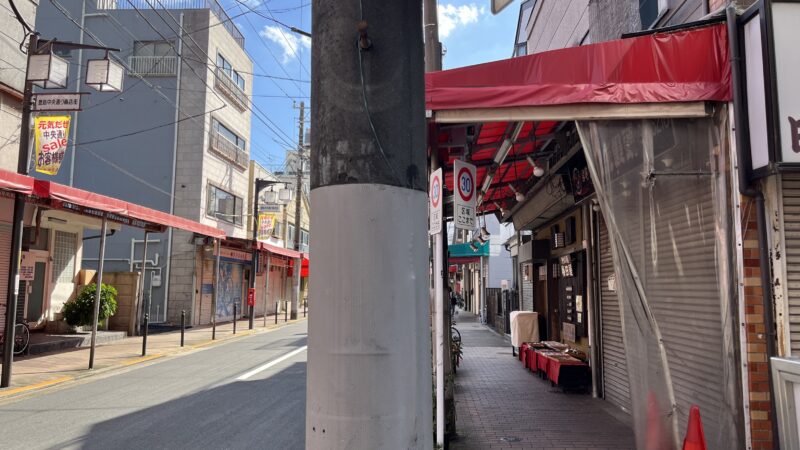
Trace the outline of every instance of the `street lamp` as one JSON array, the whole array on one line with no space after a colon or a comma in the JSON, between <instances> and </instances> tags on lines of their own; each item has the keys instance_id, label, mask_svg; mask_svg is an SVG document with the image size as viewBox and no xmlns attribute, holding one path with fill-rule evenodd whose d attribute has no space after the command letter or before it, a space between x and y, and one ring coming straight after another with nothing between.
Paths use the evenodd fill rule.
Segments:
<instances>
[{"instance_id":1,"label":"street lamp","mask_svg":"<svg viewBox=\"0 0 800 450\"><path fill-rule=\"evenodd\" d=\"M85 83L89 86L101 92L117 92L121 91L125 72L123 67L117 62L109 58L107 53L105 58L88 60L87 65Z\"/></svg>"},{"instance_id":2,"label":"street lamp","mask_svg":"<svg viewBox=\"0 0 800 450\"><path fill-rule=\"evenodd\" d=\"M124 74L123 70L111 66L107 56L109 51L119 51L119 49L93 45L47 40L40 44L39 36L23 21L23 25L30 34L22 106L22 117L20 129L18 164L17 173L24 175L28 174L29 151L33 90L34 86L45 88L66 88L69 65L67 61L53 53L56 49L69 51L75 49L104 50L109 63L102 77L102 64L96 63L87 68L87 82L92 81L100 82L96 88L102 91L121 89L122 84L120 79ZM25 199L21 193L15 193L12 226L12 235L7 288L7 303L4 334L4 349L0 387L9 387L11 380L15 321L18 303L19 269L20 256L22 251L22 240ZM90 368L92 367L94 352L94 336L97 326L97 311L95 310ZM102 268L96 284L99 294L102 284ZM98 308L100 295L96 295L95 308ZM12 1L12 7L19 21L20 17ZM101 234L105 236L105 225Z\"/></svg>"}]
</instances>

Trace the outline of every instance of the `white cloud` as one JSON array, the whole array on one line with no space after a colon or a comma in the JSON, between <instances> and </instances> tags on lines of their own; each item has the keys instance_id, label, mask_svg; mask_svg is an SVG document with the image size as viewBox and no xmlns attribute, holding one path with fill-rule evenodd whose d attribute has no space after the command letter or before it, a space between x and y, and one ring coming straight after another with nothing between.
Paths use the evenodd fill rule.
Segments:
<instances>
[{"instance_id":1,"label":"white cloud","mask_svg":"<svg viewBox=\"0 0 800 450\"><path fill-rule=\"evenodd\" d=\"M297 54L300 47L310 48L311 44L310 38L303 36L298 36L295 34L281 29L277 26L265 26L259 33L259 35L272 41L280 46L283 51L283 64L287 64Z\"/></svg>"},{"instance_id":2,"label":"white cloud","mask_svg":"<svg viewBox=\"0 0 800 450\"><path fill-rule=\"evenodd\" d=\"M438 11L439 33L440 38L445 38L449 36L451 32L458 27L476 23L480 17L486 13L486 7L478 7L475 3L470 3L472 4L456 6L452 4L438 4Z\"/></svg>"}]
</instances>

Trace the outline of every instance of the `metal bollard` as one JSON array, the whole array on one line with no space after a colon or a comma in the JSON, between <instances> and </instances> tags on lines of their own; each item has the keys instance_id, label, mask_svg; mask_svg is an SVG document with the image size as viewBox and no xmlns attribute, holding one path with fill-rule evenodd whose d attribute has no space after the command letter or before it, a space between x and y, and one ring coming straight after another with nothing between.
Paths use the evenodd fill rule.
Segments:
<instances>
[{"instance_id":1,"label":"metal bollard","mask_svg":"<svg viewBox=\"0 0 800 450\"><path fill-rule=\"evenodd\" d=\"M233 333L234 335L236 334L237 318L238 320L237 313L238 306L239 305L235 304L233 306L234 311L233 312L234 321L233 319Z\"/></svg>"},{"instance_id":2,"label":"metal bollard","mask_svg":"<svg viewBox=\"0 0 800 450\"><path fill-rule=\"evenodd\" d=\"M275 321L275 324L279 323L278 322L279 304L280 303L276 301Z\"/></svg>"},{"instance_id":3,"label":"metal bollard","mask_svg":"<svg viewBox=\"0 0 800 450\"><path fill-rule=\"evenodd\" d=\"M184 347L185 324L186 312L187 311L183 310L181 312L181 332L180 347Z\"/></svg>"},{"instance_id":4,"label":"metal bollard","mask_svg":"<svg viewBox=\"0 0 800 450\"><path fill-rule=\"evenodd\" d=\"M287 322L288 322L288 315L289 305L288 301L285 301L285 317L284 321Z\"/></svg>"},{"instance_id":5,"label":"metal bollard","mask_svg":"<svg viewBox=\"0 0 800 450\"><path fill-rule=\"evenodd\" d=\"M142 356L146 356L147 342L149 323L149 313L145 313L144 318L144 330L143 335L142 352Z\"/></svg>"},{"instance_id":6,"label":"metal bollard","mask_svg":"<svg viewBox=\"0 0 800 450\"><path fill-rule=\"evenodd\" d=\"M305 319L307 312L307 301L304 301L303 304L304 308L303 312L303 316Z\"/></svg>"}]
</instances>

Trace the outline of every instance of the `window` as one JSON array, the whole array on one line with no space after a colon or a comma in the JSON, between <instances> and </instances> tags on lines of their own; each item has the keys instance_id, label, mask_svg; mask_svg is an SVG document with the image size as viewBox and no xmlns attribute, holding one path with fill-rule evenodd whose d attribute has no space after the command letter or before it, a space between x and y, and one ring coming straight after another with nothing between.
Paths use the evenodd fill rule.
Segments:
<instances>
[{"instance_id":1,"label":"window","mask_svg":"<svg viewBox=\"0 0 800 450\"><path fill-rule=\"evenodd\" d=\"M52 274L53 282L66 283L72 283L75 275L75 262L77 251L77 234L60 231L55 231L55 238L53 252L53 270Z\"/></svg>"},{"instance_id":2,"label":"window","mask_svg":"<svg viewBox=\"0 0 800 450\"><path fill-rule=\"evenodd\" d=\"M299 250L304 252L308 252L309 245L309 234L307 230L301 229L300 240L300 248Z\"/></svg>"},{"instance_id":3,"label":"window","mask_svg":"<svg viewBox=\"0 0 800 450\"><path fill-rule=\"evenodd\" d=\"M658 22L661 17L667 10L667 0L639 0L639 6L642 28L647 29L653 28Z\"/></svg>"},{"instance_id":4,"label":"window","mask_svg":"<svg viewBox=\"0 0 800 450\"><path fill-rule=\"evenodd\" d=\"M238 225L242 225L242 214L243 202L242 198L236 196L212 185L209 184L207 198L207 214L220 220Z\"/></svg>"},{"instance_id":5,"label":"window","mask_svg":"<svg viewBox=\"0 0 800 450\"><path fill-rule=\"evenodd\" d=\"M174 56L173 43L166 41L138 41L134 43L134 56L160 57L169 56Z\"/></svg>"},{"instance_id":6,"label":"window","mask_svg":"<svg viewBox=\"0 0 800 450\"><path fill-rule=\"evenodd\" d=\"M283 223L279 221L275 223L275 226L273 232L273 236L280 239L282 236L283 227Z\"/></svg>"},{"instance_id":7,"label":"window","mask_svg":"<svg viewBox=\"0 0 800 450\"><path fill-rule=\"evenodd\" d=\"M292 246L294 245L294 241L295 227L293 224L289 224L288 226L287 241L287 248L290 244Z\"/></svg>"},{"instance_id":8,"label":"window","mask_svg":"<svg viewBox=\"0 0 800 450\"><path fill-rule=\"evenodd\" d=\"M246 142L235 133L215 119L212 119L212 125L214 130L241 150L245 151Z\"/></svg>"},{"instance_id":9,"label":"window","mask_svg":"<svg viewBox=\"0 0 800 450\"><path fill-rule=\"evenodd\" d=\"M245 89L245 81L243 77L236 71L232 69L232 65L220 54L218 54L217 61L217 65L243 92Z\"/></svg>"}]
</instances>

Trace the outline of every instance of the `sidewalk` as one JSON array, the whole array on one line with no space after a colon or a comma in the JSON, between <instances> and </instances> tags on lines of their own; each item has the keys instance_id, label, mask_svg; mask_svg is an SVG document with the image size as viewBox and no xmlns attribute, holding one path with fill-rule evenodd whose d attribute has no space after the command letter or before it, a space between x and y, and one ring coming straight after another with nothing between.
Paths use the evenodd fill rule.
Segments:
<instances>
[{"instance_id":1,"label":"sidewalk","mask_svg":"<svg viewBox=\"0 0 800 450\"><path fill-rule=\"evenodd\" d=\"M14 358L11 388L0 390L0 400L50 386L98 374L163 357L186 352L235 338L268 331L285 325L284 314L279 314L277 326L274 315L268 316L266 328L263 317L259 317L254 320L254 330L248 330L248 319L239 320L236 327L237 333L233 334L233 322L218 324L216 328L216 339L212 341L212 328L208 326L188 328L185 332L185 346L180 348L180 330L153 334L149 334L147 344L147 356L142 357L142 336L132 337L96 346L94 369L88 370L90 348L80 348L59 352ZM289 324L304 320L302 311L297 321L288 320Z\"/></svg>"},{"instance_id":2,"label":"sidewalk","mask_svg":"<svg viewBox=\"0 0 800 450\"><path fill-rule=\"evenodd\" d=\"M549 382L539 379L512 356L510 343L486 327L477 323L474 315L461 311L456 317L456 326L461 333L464 346L464 355L456 376L455 400L458 436L451 441L450 449L461 450L506 448L525 449L559 449L566 450L589 449L635 449L635 443L632 428L621 420L629 420L622 412L613 412L611 405L585 394L563 394L560 389L552 388Z\"/></svg>"}]
</instances>

